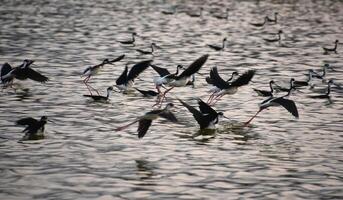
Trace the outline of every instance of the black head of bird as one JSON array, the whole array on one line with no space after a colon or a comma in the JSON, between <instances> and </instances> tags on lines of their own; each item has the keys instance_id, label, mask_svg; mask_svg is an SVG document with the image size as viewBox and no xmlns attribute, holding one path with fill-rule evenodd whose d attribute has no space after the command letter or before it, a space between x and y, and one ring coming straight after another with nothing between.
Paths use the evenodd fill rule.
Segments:
<instances>
[{"instance_id":1,"label":"black head of bird","mask_svg":"<svg viewBox=\"0 0 343 200\"><path fill-rule=\"evenodd\" d=\"M283 34L283 32L284 31L280 30L278 32L279 36L281 34Z\"/></svg>"},{"instance_id":2,"label":"black head of bird","mask_svg":"<svg viewBox=\"0 0 343 200\"><path fill-rule=\"evenodd\" d=\"M24 68L28 67L35 62L33 61L35 60L26 59L22 62L24 63L19 67Z\"/></svg>"},{"instance_id":3,"label":"black head of bird","mask_svg":"<svg viewBox=\"0 0 343 200\"><path fill-rule=\"evenodd\" d=\"M339 40L335 40L336 45L338 42L339 44Z\"/></svg>"}]
</instances>

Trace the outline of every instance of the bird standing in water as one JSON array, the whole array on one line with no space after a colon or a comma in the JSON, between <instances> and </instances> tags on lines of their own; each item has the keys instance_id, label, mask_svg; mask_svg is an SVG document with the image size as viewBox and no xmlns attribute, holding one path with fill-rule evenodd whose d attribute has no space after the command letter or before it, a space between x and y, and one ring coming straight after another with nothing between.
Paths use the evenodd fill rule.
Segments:
<instances>
[{"instance_id":1,"label":"bird standing in water","mask_svg":"<svg viewBox=\"0 0 343 200\"><path fill-rule=\"evenodd\" d=\"M340 40L336 40L335 42L335 46L333 48L323 47L322 47L324 51L324 54L330 54L328 53L333 52L337 54L337 49L339 41Z\"/></svg>"},{"instance_id":2,"label":"bird standing in water","mask_svg":"<svg viewBox=\"0 0 343 200\"><path fill-rule=\"evenodd\" d=\"M107 90L107 94L106 96L96 95L83 95L83 96L92 98L94 101L107 101L109 98L110 94L113 90L113 87L108 87Z\"/></svg>"},{"instance_id":3,"label":"bird standing in water","mask_svg":"<svg viewBox=\"0 0 343 200\"><path fill-rule=\"evenodd\" d=\"M19 125L23 125L27 127L22 131L25 133L25 134L22 140L34 140L43 139L44 137L45 124L47 123L48 119L46 116L42 116L40 120L37 120L31 117L24 118L17 121L16 124Z\"/></svg>"}]
</instances>

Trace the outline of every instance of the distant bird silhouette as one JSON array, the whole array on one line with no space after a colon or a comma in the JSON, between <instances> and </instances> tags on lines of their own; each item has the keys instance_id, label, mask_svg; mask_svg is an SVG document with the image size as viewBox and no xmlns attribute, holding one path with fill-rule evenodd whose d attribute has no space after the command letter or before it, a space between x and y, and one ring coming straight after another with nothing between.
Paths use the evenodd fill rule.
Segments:
<instances>
[{"instance_id":1,"label":"distant bird silhouette","mask_svg":"<svg viewBox=\"0 0 343 200\"><path fill-rule=\"evenodd\" d=\"M22 80L31 79L31 80L43 83L47 82L49 80L47 77L32 69L30 66L34 61L32 60L25 59L21 65L17 67L13 68L7 63L4 64L1 69L1 79L2 83L7 84L12 83L14 79Z\"/></svg>"},{"instance_id":2,"label":"distant bird silhouette","mask_svg":"<svg viewBox=\"0 0 343 200\"><path fill-rule=\"evenodd\" d=\"M152 123L152 121L160 117L163 118L168 119L166 120L176 123L174 122L178 122L177 117L176 119L175 115L169 110L174 107L174 104L170 103L168 103L164 109L154 110L151 111L140 117L139 117L131 123L124 126L119 127L114 130L116 131L120 131L125 129L134 124L138 122L139 123L137 131L138 133L138 138L143 138L146 134L148 130Z\"/></svg>"},{"instance_id":3,"label":"distant bird silhouette","mask_svg":"<svg viewBox=\"0 0 343 200\"><path fill-rule=\"evenodd\" d=\"M110 94L113 90L113 87L108 87L107 90L107 94L106 96L96 95L83 95L83 96L92 98L94 101L107 101L109 98Z\"/></svg>"},{"instance_id":4,"label":"distant bird silhouette","mask_svg":"<svg viewBox=\"0 0 343 200\"><path fill-rule=\"evenodd\" d=\"M274 22L272 23L277 24L278 19L277 21L278 12L275 12L274 15L274 19L269 18L269 16L266 16L267 21L270 22Z\"/></svg>"},{"instance_id":5,"label":"distant bird silhouette","mask_svg":"<svg viewBox=\"0 0 343 200\"><path fill-rule=\"evenodd\" d=\"M200 111L196 109L188 104L179 99L178 99L184 107L186 107L192 114L199 125L201 130L206 129L215 129L215 125L219 122L219 118L222 117L224 117L224 114L222 112L218 112L216 111L210 106L204 102L200 99L198 99L198 102Z\"/></svg>"},{"instance_id":6,"label":"distant bird silhouette","mask_svg":"<svg viewBox=\"0 0 343 200\"><path fill-rule=\"evenodd\" d=\"M271 39L267 38L262 38L267 42L280 42L281 40L281 34L284 32L281 30L279 30L277 34L279 36L276 38Z\"/></svg>"},{"instance_id":7,"label":"distant bird silhouette","mask_svg":"<svg viewBox=\"0 0 343 200\"><path fill-rule=\"evenodd\" d=\"M154 52L154 47L156 47L156 44L155 43L151 43L151 47L150 45L151 51L147 51L139 49L136 49L136 51L142 54L146 54L146 55L155 53Z\"/></svg>"},{"instance_id":8,"label":"distant bird silhouette","mask_svg":"<svg viewBox=\"0 0 343 200\"><path fill-rule=\"evenodd\" d=\"M138 77L141 73L149 67L152 61L153 60L145 60L147 61L142 61L138 63L137 63L132 67L130 71L128 71L128 66L126 65L124 70L117 80L116 79L116 83L115 87L117 87L120 91L125 93L126 92L129 90L130 90L134 83L134 79Z\"/></svg>"},{"instance_id":9,"label":"distant bird silhouette","mask_svg":"<svg viewBox=\"0 0 343 200\"><path fill-rule=\"evenodd\" d=\"M269 83L270 91L264 90L262 90L254 88L253 89L259 96L268 97L269 97L273 96L273 90L274 92L273 88L273 84L275 84L275 83L272 79Z\"/></svg>"},{"instance_id":10,"label":"distant bird silhouette","mask_svg":"<svg viewBox=\"0 0 343 200\"><path fill-rule=\"evenodd\" d=\"M39 121L31 117L24 118L17 121L16 124L26 126L26 127L23 131L25 134L23 138L23 140L35 140L42 139L44 138L44 134L45 124L47 123L48 119L46 116L42 116L40 120Z\"/></svg>"},{"instance_id":11,"label":"distant bird silhouette","mask_svg":"<svg viewBox=\"0 0 343 200\"><path fill-rule=\"evenodd\" d=\"M324 54L330 54L328 53L333 52L337 54L337 49L339 41L340 40L336 40L335 42L335 46L333 48L323 47L322 47L324 51Z\"/></svg>"},{"instance_id":12,"label":"distant bird silhouette","mask_svg":"<svg viewBox=\"0 0 343 200\"><path fill-rule=\"evenodd\" d=\"M327 73L327 69L332 69L333 71L333 68L327 63L323 65L322 70L322 74L318 74L317 72L314 72L311 68L310 72L312 75L312 77L320 79L324 79Z\"/></svg>"},{"instance_id":13,"label":"distant bird silhouette","mask_svg":"<svg viewBox=\"0 0 343 200\"><path fill-rule=\"evenodd\" d=\"M198 13L188 13L190 12L186 13L186 14L191 17L202 17L203 8L201 6L200 8L200 12Z\"/></svg>"},{"instance_id":14,"label":"distant bird silhouette","mask_svg":"<svg viewBox=\"0 0 343 200\"><path fill-rule=\"evenodd\" d=\"M225 45L227 38L224 38L222 42L222 46L212 45L210 44L206 45L212 49L216 50L217 51L223 50L225 47Z\"/></svg>"},{"instance_id":15,"label":"distant bird silhouette","mask_svg":"<svg viewBox=\"0 0 343 200\"><path fill-rule=\"evenodd\" d=\"M332 85L334 84L334 81L331 79L328 83L327 89L325 94L317 95L309 96L310 98L321 99L328 99L330 98L331 86Z\"/></svg>"},{"instance_id":16,"label":"distant bird silhouette","mask_svg":"<svg viewBox=\"0 0 343 200\"><path fill-rule=\"evenodd\" d=\"M135 36L137 36L137 34L138 33L134 32L132 34L132 39L131 40L117 41L120 42L122 44L127 45L131 45L129 44L135 45Z\"/></svg>"},{"instance_id":17,"label":"distant bird silhouette","mask_svg":"<svg viewBox=\"0 0 343 200\"><path fill-rule=\"evenodd\" d=\"M99 95L100 95L98 91L89 85L88 82L92 76L96 75L100 70L100 68L107 64L114 65L115 62L118 62L122 60L125 56L124 54L112 60L106 59L103 60L103 62L97 65L88 67L84 70L82 75L80 76L82 77L86 77L83 81L83 82L86 86L90 93L91 96L92 94L91 89L93 89Z\"/></svg>"},{"instance_id":18,"label":"distant bird silhouette","mask_svg":"<svg viewBox=\"0 0 343 200\"><path fill-rule=\"evenodd\" d=\"M176 7L173 7L171 11L169 10L165 10L161 12L162 14L167 15L172 15L176 13Z\"/></svg>"},{"instance_id":19,"label":"distant bird silhouette","mask_svg":"<svg viewBox=\"0 0 343 200\"><path fill-rule=\"evenodd\" d=\"M147 97L152 97L160 95L159 94L159 92L156 92L152 90L141 90L137 88L135 88L136 90L144 96Z\"/></svg>"},{"instance_id":20,"label":"distant bird silhouette","mask_svg":"<svg viewBox=\"0 0 343 200\"><path fill-rule=\"evenodd\" d=\"M288 96L289 96L291 91L289 91L286 95L279 97L270 97L262 102L259 106L259 111L250 119L245 123L245 126L249 124L258 114L267 108L274 106L281 106L283 107L295 117L298 118L299 116L297 107L294 101L284 98Z\"/></svg>"},{"instance_id":21,"label":"distant bird silhouette","mask_svg":"<svg viewBox=\"0 0 343 200\"><path fill-rule=\"evenodd\" d=\"M218 72L217 67L213 67L210 72L210 77L213 81L213 85L217 87L221 90L213 94L213 98L209 98L208 103L208 104L212 105L216 102L223 96L226 94L230 94L231 95L236 93L239 87L243 86L248 84L253 77L255 73L255 71L253 70L249 70L244 73L235 80L230 83L229 83L221 78Z\"/></svg>"},{"instance_id":22,"label":"distant bird silhouette","mask_svg":"<svg viewBox=\"0 0 343 200\"><path fill-rule=\"evenodd\" d=\"M224 19L228 20L229 14L229 10L227 7L225 14L226 15L216 15L212 16L218 19Z\"/></svg>"},{"instance_id":23,"label":"distant bird silhouette","mask_svg":"<svg viewBox=\"0 0 343 200\"><path fill-rule=\"evenodd\" d=\"M250 25L257 27L262 27L266 24L267 20L268 17L265 17L263 22L261 23L250 23Z\"/></svg>"}]
</instances>

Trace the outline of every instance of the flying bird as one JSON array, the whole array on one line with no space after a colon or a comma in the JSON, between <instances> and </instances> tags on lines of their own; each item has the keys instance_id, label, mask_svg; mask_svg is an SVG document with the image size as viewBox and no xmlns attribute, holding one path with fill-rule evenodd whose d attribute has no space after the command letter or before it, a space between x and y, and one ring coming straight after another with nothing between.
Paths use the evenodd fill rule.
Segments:
<instances>
[{"instance_id":1,"label":"flying bird","mask_svg":"<svg viewBox=\"0 0 343 200\"><path fill-rule=\"evenodd\" d=\"M31 117L24 118L17 121L16 122L17 125L22 125L27 127L22 131L22 132L26 133L25 134L22 140L35 140L42 139L44 138L44 134L45 124L49 121L47 117L48 116L42 116L40 120L37 120Z\"/></svg>"},{"instance_id":2,"label":"flying bird","mask_svg":"<svg viewBox=\"0 0 343 200\"><path fill-rule=\"evenodd\" d=\"M108 87L107 90L107 94L106 96L96 95L83 95L83 96L92 98L94 101L107 101L109 99L110 95L110 93L113 91L113 87Z\"/></svg>"}]
</instances>

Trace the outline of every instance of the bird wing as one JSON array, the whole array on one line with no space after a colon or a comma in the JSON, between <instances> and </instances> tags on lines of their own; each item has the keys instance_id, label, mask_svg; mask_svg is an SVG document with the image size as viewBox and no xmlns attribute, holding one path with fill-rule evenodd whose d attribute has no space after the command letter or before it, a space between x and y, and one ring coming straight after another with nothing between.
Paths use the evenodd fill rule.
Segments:
<instances>
[{"instance_id":1,"label":"bird wing","mask_svg":"<svg viewBox=\"0 0 343 200\"><path fill-rule=\"evenodd\" d=\"M288 99L282 98L278 98L274 100L272 100L276 103L277 103L282 106L286 109L294 116L297 118L299 118L299 116L296 104L295 105L294 101Z\"/></svg>"},{"instance_id":2,"label":"bird wing","mask_svg":"<svg viewBox=\"0 0 343 200\"><path fill-rule=\"evenodd\" d=\"M167 69L159 67L155 65L149 65L161 76L159 77L164 77L170 74L170 73Z\"/></svg>"},{"instance_id":3,"label":"bird wing","mask_svg":"<svg viewBox=\"0 0 343 200\"><path fill-rule=\"evenodd\" d=\"M128 81L133 80L141 73L151 65L149 64L153 61L151 60L145 60L147 61L143 61L136 64L132 67L127 77L127 79Z\"/></svg>"},{"instance_id":4,"label":"bird wing","mask_svg":"<svg viewBox=\"0 0 343 200\"><path fill-rule=\"evenodd\" d=\"M208 84L213 84L213 80L209 77L206 77L205 79Z\"/></svg>"},{"instance_id":5,"label":"bird wing","mask_svg":"<svg viewBox=\"0 0 343 200\"><path fill-rule=\"evenodd\" d=\"M125 54L122 55L114 59L109 61L111 63L117 62L121 60L125 57Z\"/></svg>"},{"instance_id":6,"label":"bird wing","mask_svg":"<svg viewBox=\"0 0 343 200\"><path fill-rule=\"evenodd\" d=\"M231 84L231 86L234 86L239 87L245 85L246 85L250 82L253 77L255 73L255 70L248 70L248 71L244 73L240 76L234 81Z\"/></svg>"},{"instance_id":7,"label":"bird wing","mask_svg":"<svg viewBox=\"0 0 343 200\"><path fill-rule=\"evenodd\" d=\"M204 102L199 98L198 101L200 112L203 114L207 114L217 116L217 112L211 107L206 103Z\"/></svg>"},{"instance_id":8,"label":"bird wing","mask_svg":"<svg viewBox=\"0 0 343 200\"><path fill-rule=\"evenodd\" d=\"M23 70L26 70L23 72L27 75L27 79L28 77L29 79L43 83L48 81L49 79L45 76L36 71L29 67L27 67Z\"/></svg>"},{"instance_id":9,"label":"bird wing","mask_svg":"<svg viewBox=\"0 0 343 200\"><path fill-rule=\"evenodd\" d=\"M221 89L224 89L229 87L231 85L225 81L225 80L221 78L218 72L217 67L213 67L210 72L210 79L212 80L212 84L217 87Z\"/></svg>"},{"instance_id":10,"label":"bird wing","mask_svg":"<svg viewBox=\"0 0 343 200\"><path fill-rule=\"evenodd\" d=\"M121 75L119 77L116 81L116 85L122 85L127 83L127 76L128 70L128 66L125 66L125 68Z\"/></svg>"},{"instance_id":11,"label":"bird wing","mask_svg":"<svg viewBox=\"0 0 343 200\"><path fill-rule=\"evenodd\" d=\"M159 116L168 120L172 122L176 122L178 121L174 114L173 113L169 111L164 111L166 112L161 112L159 115Z\"/></svg>"},{"instance_id":12,"label":"bird wing","mask_svg":"<svg viewBox=\"0 0 343 200\"><path fill-rule=\"evenodd\" d=\"M137 131L138 133L138 138L143 138L151 125L152 121L153 120L146 119L142 119L138 121L140 122L139 123Z\"/></svg>"},{"instance_id":13,"label":"bird wing","mask_svg":"<svg viewBox=\"0 0 343 200\"><path fill-rule=\"evenodd\" d=\"M202 66L204 65L207 60L209 56L207 53L206 55L204 55L197 59L191 64L187 67L187 69L182 72L179 76L179 78L188 77L189 77L193 74L199 71Z\"/></svg>"},{"instance_id":14,"label":"bird wing","mask_svg":"<svg viewBox=\"0 0 343 200\"><path fill-rule=\"evenodd\" d=\"M198 123L199 125L203 123L202 122L204 118L202 113L193 107L179 99L178 99L184 107L186 107L189 111L190 112L192 113L195 119Z\"/></svg>"},{"instance_id":15,"label":"bird wing","mask_svg":"<svg viewBox=\"0 0 343 200\"><path fill-rule=\"evenodd\" d=\"M16 122L17 125L28 125L30 126L36 123L37 123L39 122L35 119L31 117L26 117L28 118L24 118L17 121Z\"/></svg>"},{"instance_id":16,"label":"bird wing","mask_svg":"<svg viewBox=\"0 0 343 200\"><path fill-rule=\"evenodd\" d=\"M5 75L9 73L12 69L11 65L7 63L4 63L1 67L0 73L0 77Z\"/></svg>"}]
</instances>

